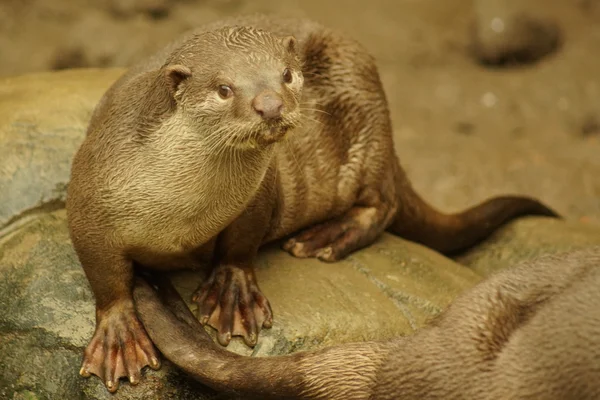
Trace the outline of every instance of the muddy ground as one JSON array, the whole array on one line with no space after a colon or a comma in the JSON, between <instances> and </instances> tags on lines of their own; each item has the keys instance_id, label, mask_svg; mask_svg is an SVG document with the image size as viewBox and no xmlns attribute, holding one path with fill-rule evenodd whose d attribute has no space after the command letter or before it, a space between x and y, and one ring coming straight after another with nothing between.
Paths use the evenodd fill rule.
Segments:
<instances>
[{"instance_id":1,"label":"muddy ground","mask_svg":"<svg viewBox=\"0 0 600 400\"><path fill-rule=\"evenodd\" d=\"M499 192L517 192L544 197L566 215L586 221L600 221L600 184L595 171L600 171L600 0L443 0L402 0L336 1L318 0L278 1L256 0L1 0L0 8L0 77L36 71L77 67L127 66L158 48L180 32L225 15L255 11L308 16L345 31L362 42L376 57L390 103L398 152L416 187L439 207L452 210ZM536 63L519 67L485 67L472 56L473 24L478 17L484 36L499 26L493 15L508 17L500 20L508 30L510 18L524 14L542 21L556 23L560 46ZM544 30L543 23L531 32L518 31L503 44L508 47ZM570 191L568 184L577 180L577 190Z\"/></svg>"}]
</instances>

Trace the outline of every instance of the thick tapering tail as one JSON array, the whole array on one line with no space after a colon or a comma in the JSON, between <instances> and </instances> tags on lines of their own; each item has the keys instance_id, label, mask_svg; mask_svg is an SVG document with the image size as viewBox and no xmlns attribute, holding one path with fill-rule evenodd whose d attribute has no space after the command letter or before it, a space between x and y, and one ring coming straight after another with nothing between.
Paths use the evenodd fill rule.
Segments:
<instances>
[{"instance_id":1,"label":"thick tapering tail","mask_svg":"<svg viewBox=\"0 0 600 400\"><path fill-rule=\"evenodd\" d=\"M422 244L445 254L453 254L467 249L488 237L501 226L514 219L523 216L546 216L560 218L559 214L537 200L532 198L520 196L502 196L489 199L471 208L456 214L443 214L425 202L409 185L405 184L400 187L398 211L394 220L388 230L402 237Z\"/></svg>"},{"instance_id":2,"label":"thick tapering tail","mask_svg":"<svg viewBox=\"0 0 600 400\"><path fill-rule=\"evenodd\" d=\"M213 342L167 279L156 283L159 288L158 294L145 280L138 278L134 288L134 298L138 315L151 339L164 356L195 379L217 390L241 393L261 398L355 400L365 400L369 398L378 367L386 353L382 344L372 342L351 344L326 348L318 351L297 353L287 356L261 357L246 357L229 352Z\"/></svg>"}]
</instances>

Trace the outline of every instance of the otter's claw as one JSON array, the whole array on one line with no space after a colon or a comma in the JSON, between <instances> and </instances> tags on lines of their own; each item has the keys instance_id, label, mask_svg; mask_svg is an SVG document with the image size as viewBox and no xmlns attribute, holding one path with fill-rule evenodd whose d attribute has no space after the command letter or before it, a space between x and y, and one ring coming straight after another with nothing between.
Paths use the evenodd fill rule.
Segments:
<instances>
[{"instance_id":1,"label":"otter's claw","mask_svg":"<svg viewBox=\"0 0 600 400\"><path fill-rule=\"evenodd\" d=\"M141 376L141 370L148 365L155 370L161 366L156 351L145 331L132 309L124 310L118 306L113 306L99 319L94 336L85 350L80 375L87 378L93 374L100 378L110 392L116 392L119 385L119 379L123 377L128 378L129 382L134 385L140 382Z\"/></svg>"},{"instance_id":2,"label":"otter's claw","mask_svg":"<svg viewBox=\"0 0 600 400\"><path fill-rule=\"evenodd\" d=\"M194 293L193 299L198 305L198 317L201 323L210 325L218 331L217 338L221 345L226 346L230 343L232 336L242 336L246 344L252 348L256 345L260 328L270 328L272 324L272 313L270 305L267 299L262 293L257 285L253 270L249 268L242 268L230 265L221 265L216 267L209 279Z\"/></svg>"}]
</instances>

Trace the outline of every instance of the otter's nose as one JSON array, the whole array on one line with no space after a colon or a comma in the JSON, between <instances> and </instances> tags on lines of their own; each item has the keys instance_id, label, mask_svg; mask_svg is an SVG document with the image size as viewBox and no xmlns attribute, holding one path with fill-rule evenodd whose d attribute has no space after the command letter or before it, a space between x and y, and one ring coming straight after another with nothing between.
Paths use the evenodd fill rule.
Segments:
<instances>
[{"instance_id":1,"label":"otter's nose","mask_svg":"<svg viewBox=\"0 0 600 400\"><path fill-rule=\"evenodd\" d=\"M283 106L283 103L280 95L273 91L269 90L265 90L257 95L252 101L251 104L254 110L264 119L274 119L280 117Z\"/></svg>"}]
</instances>

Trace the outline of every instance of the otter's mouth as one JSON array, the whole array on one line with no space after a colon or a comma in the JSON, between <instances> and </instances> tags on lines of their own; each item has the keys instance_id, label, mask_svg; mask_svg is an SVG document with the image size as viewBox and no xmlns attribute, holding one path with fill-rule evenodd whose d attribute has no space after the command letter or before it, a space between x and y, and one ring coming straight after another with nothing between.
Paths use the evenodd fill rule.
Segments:
<instances>
[{"instance_id":1,"label":"otter's mouth","mask_svg":"<svg viewBox=\"0 0 600 400\"><path fill-rule=\"evenodd\" d=\"M286 124L285 125L269 126L255 131L247 136L246 140L236 143L236 147L243 149L248 149L263 148L284 140L287 134L294 126Z\"/></svg>"},{"instance_id":2,"label":"otter's mouth","mask_svg":"<svg viewBox=\"0 0 600 400\"><path fill-rule=\"evenodd\" d=\"M266 146L283 140L291 128L290 126L284 125L282 126L277 126L271 127L264 131L260 133L256 136L256 140L260 146L261 145Z\"/></svg>"}]
</instances>

